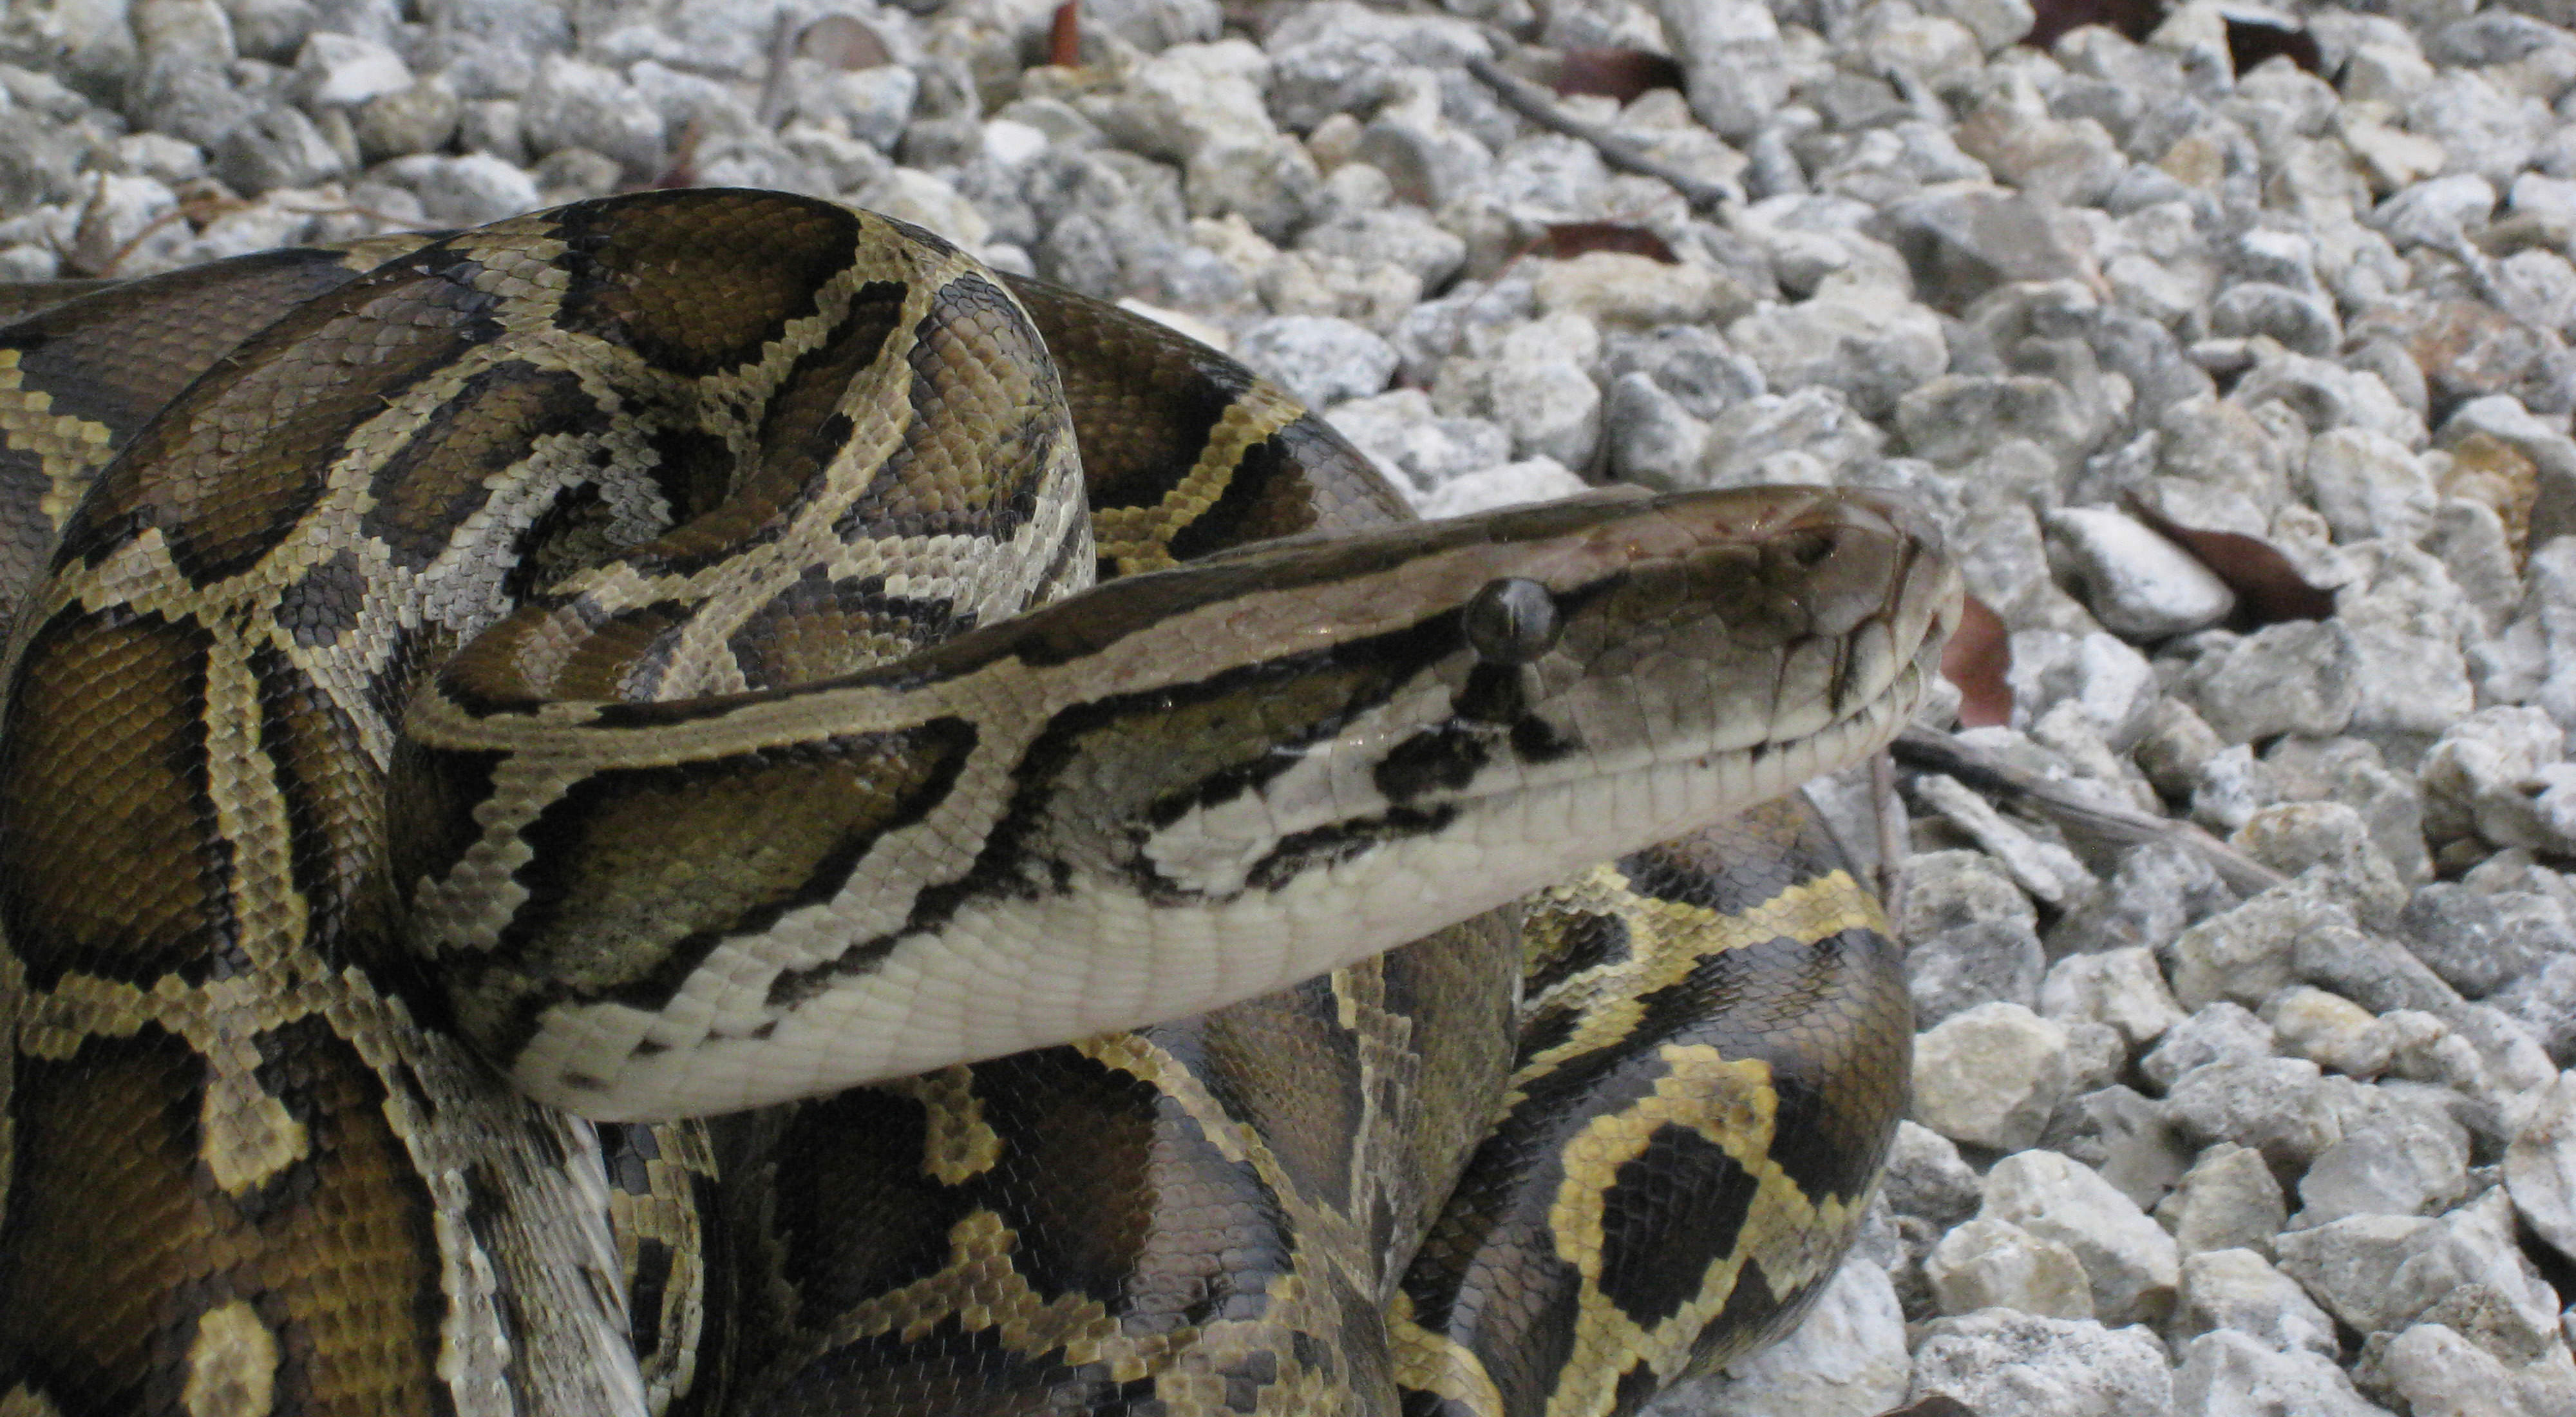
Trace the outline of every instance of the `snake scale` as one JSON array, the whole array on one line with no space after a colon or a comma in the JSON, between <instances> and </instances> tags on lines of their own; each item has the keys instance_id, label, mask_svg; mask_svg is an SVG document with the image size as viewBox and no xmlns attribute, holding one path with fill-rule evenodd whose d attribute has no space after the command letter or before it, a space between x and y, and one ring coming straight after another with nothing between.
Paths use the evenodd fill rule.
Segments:
<instances>
[{"instance_id":1,"label":"snake scale","mask_svg":"<svg viewBox=\"0 0 2576 1417\"><path fill-rule=\"evenodd\" d=\"M1784 1329L1839 1259L1903 1102L1909 1011L1884 921L1787 790L1873 749L1912 711L1957 608L1956 575L1904 508L1818 489L1617 496L1418 524L1360 455L1240 366L1108 305L984 271L937 237L870 214L776 193L697 191L614 197L457 234L270 253L90 291L22 292L0 339L0 595L14 600L0 756L0 1414L1160 1413L1613 1414Z\"/></svg>"}]
</instances>

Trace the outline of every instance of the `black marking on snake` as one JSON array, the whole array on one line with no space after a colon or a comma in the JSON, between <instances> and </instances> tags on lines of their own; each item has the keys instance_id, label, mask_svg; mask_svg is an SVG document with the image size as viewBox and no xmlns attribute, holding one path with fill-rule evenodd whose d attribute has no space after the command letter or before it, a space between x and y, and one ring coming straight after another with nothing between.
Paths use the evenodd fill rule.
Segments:
<instances>
[{"instance_id":1,"label":"black marking on snake","mask_svg":"<svg viewBox=\"0 0 2576 1417\"><path fill-rule=\"evenodd\" d=\"M363 532L385 544L395 565L418 572L448 550L458 530L471 518L489 511L495 498L490 481L525 460L534 441L551 436L595 433L608 428L612 416L571 371L543 368L522 360L509 360L468 375L452 396L427 410L400 445L375 468L369 479L370 503L359 520Z\"/></svg>"},{"instance_id":2,"label":"black marking on snake","mask_svg":"<svg viewBox=\"0 0 2576 1417\"><path fill-rule=\"evenodd\" d=\"M388 1096L398 1093L424 1119L436 1122L442 1110L425 1084L413 1063L407 1059L396 1058L379 1075L388 1079Z\"/></svg>"},{"instance_id":3,"label":"black marking on snake","mask_svg":"<svg viewBox=\"0 0 2576 1417\"><path fill-rule=\"evenodd\" d=\"M1149 806L1145 819L1156 829L1169 827L1193 810L1210 810L1260 788L1303 761L1307 749L1338 736L1353 720L1388 703L1425 672L1446 640L1451 615L1444 613L1377 637L1235 668L1195 683L1131 695L1121 702L1141 704L1148 713L1210 702L1237 695L1256 701L1275 702L1274 685L1284 685L1302 676L1349 665L1374 671L1343 704L1290 732L1274 722L1266 750L1255 756L1205 773L1195 787L1161 797ZM1166 890L1169 884L1156 875L1138 879ZM1403 801L1381 781L1379 789L1393 801ZM1417 757L1436 757L1440 750L1417 751Z\"/></svg>"},{"instance_id":4,"label":"black marking on snake","mask_svg":"<svg viewBox=\"0 0 2576 1417\"><path fill-rule=\"evenodd\" d=\"M1307 726L1296 737L1276 739L1255 756L1206 771L1192 787L1156 798L1144 811L1145 822L1154 830L1166 829L1195 810L1210 809L1258 788L1302 762L1304 749L1337 733L1341 720L1329 716ZM1283 681L1295 676L1292 666L1276 665L1276 678ZM1258 692L1246 685L1245 693Z\"/></svg>"},{"instance_id":5,"label":"black marking on snake","mask_svg":"<svg viewBox=\"0 0 2576 1417\"><path fill-rule=\"evenodd\" d=\"M1452 711L1459 719L1475 724L1501 726L1514 724L1528 713L1530 676L1522 667L1479 662L1469 669L1464 686L1452 696Z\"/></svg>"},{"instance_id":6,"label":"black marking on snake","mask_svg":"<svg viewBox=\"0 0 2576 1417\"><path fill-rule=\"evenodd\" d=\"M869 218L891 228L908 243L916 244L943 258L954 257L960 251L955 243L939 233L913 223L879 213L868 213Z\"/></svg>"},{"instance_id":7,"label":"black marking on snake","mask_svg":"<svg viewBox=\"0 0 2576 1417\"><path fill-rule=\"evenodd\" d=\"M1274 434L1246 450L1214 503L1170 538L1170 554L1184 562L1243 540L1245 531L1276 498L1275 490L1290 456L1284 441Z\"/></svg>"},{"instance_id":8,"label":"black marking on snake","mask_svg":"<svg viewBox=\"0 0 2576 1417\"><path fill-rule=\"evenodd\" d=\"M939 1183L922 1163L930 1140L928 1112L916 1098L877 1088L856 1088L793 1107L772 1154L779 1162L770 1208L770 1229L784 1278L815 1312L842 1312L872 1296L930 1279L947 1264L949 1231L975 1209L975 1196Z\"/></svg>"},{"instance_id":9,"label":"black marking on snake","mask_svg":"<svg viewBox=\"0 0 2576 1417\"><path fill-rule=\"evenodd\" d=\"M891 595L885 592L886 577L875 573L835 580L824 567L810 568L742 622L727 640L728 651L755 689L785 687L796 681L811 682L812 676L790 677L791 657L801 640L793 632L797 620L821 615L839 623L842 632L863 640L871 633L897 645L919 643L926 635L971 627L971 616L960 614L952 601L943 598ZM669 701L672 714L652 720L660 724L687 720L678 715L720 716L737 708L739 700L709 699ZM843 665L835 673L851 672Z\"/></svg>"},{"instance_id":10,"label":"black marking on snake","mask_svg":"<svg viewBox=\"0 0 2576 1417\"><path fill-rule=\"evenodd\" d=\"M1515 755L1526 764L1541 765L1555 761L1582 750L1585 745L1579 736L1559 729L1538 715L1525 715L1513 723L1508 736Z\"/></svg>"},{"instance_id":11,"label":"black marking on snake","mask_svg":"<svg viewBox=\"0 0 2576 1417\"><path fill-rule=\"evenodd\" d=\"M1221 371L1211 365L1203 382L1169 381L1157 390L1170 409L1167 419L1170 445L1180 449L1203 448L1224 416L1253 385L1239 365ZM1172 478L1169 468L1152 459L1138 458L1133 466L1120 469L1121 475L1092 483L1087 490L1096 511L1158 506L1171 489ZM1262 480L1245 467L1234 472L1223 496L1236 497L1240 489ZM1179 559L1189 559L1176 540L1170 549Z\"/></svg>"},{"instance_id":12,"label":"black marking on snake","mask_svg":"<svg viewBox=\"0 0 2576 1417\"><path fill-rule=\"evenodd\" d=\"M1523 1288L1538 1291L1535 1303L1526 1292L1520 1298L1519 1311L1477 1327L1469 1344L1495 1382L1506 1414L1544 1414L1549 1396L1574 1358L1582 1301L1581 1274L1551 1251L1540 1251L1535 1262L1520 1265Z\"/></svg>"},{"instance_id":13,"label":"black marking on snake","mask_svg":"<svg viewBox=\"0 0 2576 1417\"><path fill-rule=\"evenodd\" d=\"M959 275L945 284L939 301L916 324L906 362L913 373L906 396L910 416L900 442L876 470L869 485L834 524L835 533L852 544L887 536L970 535L1006 542L1032 514L1058 429L1050 421L1025 419L1011 427L986 430L993 443L980 455L982 479L1016 488L1012 497L994 499L984 511L960 512L955 499L923 487L920 467L926 450L938 453L943 464L953 453L944 432L949 416L944 408L957 350L971 343L964 329L970 325L989 347L972 362L989 365L1015 364L1025 368L1031 380L1030 400L1042 407L1060 395L1060 385L1042 339L1001 287L974 275Z\"/></svg>"},{"instance_id":14,"label":"black marking on snake","mask_svg":"<svg viewBox=\"0 0 2576 1417\"><path fill-rule=\"evenodd\" d=\"M475 810L496 792L499 770L513 755L503 750L439 753L435 769L419 764L425 750L399 739L395 748L396 761L387 783L388 849L392 859L394 884L406 902L422 882L443 880L485 832Z\"/></svg>"},{"instance_id":15,"label":"black marking on snake","mask_svg":"<svg viewBox=\"0 0 2576 1417\"><path fill-rule=\"evenodd\" d=\"M1721 1148L1690 1127L1667 1123L1650 1134L1641 1153L1620 1165L1603 1200L1600 1288L1603 1295L1643 1328L1672 1318L1701 1291L1709 1267L1734 1250L1759 1188L1758 1181Z\"/></svg>"},{"instance_id":16,"label":"black marking on snake","mask_svg":"<svg viewBox=\"0 0 2576 1417\"><path fill-rule=\"evenodd\" d=\"M1658 1391L1661 1380L1647 1361L1640 1357L1622 1373L1614 1387L1612 1401L1606 1417L1625 1417L1640 1410Z\"/></svg>"},{"instance_id":17,"label":"black marking on snake","mask_svg":"<svg viewBox=\"0 0 2576 1417\"><path fill-rule=\"evenodd\" d=\"M353 782L372 778L373 761L358 727L322 687L303 674L283 652L263 642L251 647L247 665L258 687L259 741L285 811L290 878L309 909L306 934L326 958L338 960L349 929L356 874L343 868L353 850L372 844L334 839L326 807Z\"/></svg>"},{"instance_id":18,"label":"black marking on snake","mask_svg":"<svg viewBox=\"0 0 2576 1417\"><path fill-rule=\"evenodd\" d=\"M274 621L299 647L318 648L335 645L342 635L355 628L363 610L368 577L352 550L344 549L308 569L305 575L278 592Z\"/></svg>"},{"instance_id":19,"label":"black marking on snake","mask_svg":"<svg viewBox=\"0 0 2576 1417\"><path fill-rule=\"evenodd\" d=\"M1779 1320L1792 1316L1780 1309L1781 1296L1776 1292L1770 1277L1758 1257L1747 1256L1740 1265L1732 1287L1717 1317L1705 1332L1717 1334L1761 1332L1764 1319Z\"/></svg>"},{"instance_id":20,"label":"black marking on snake","mask_svg":"<svg viewBox=\"0 0 2576 1417\"><path fill-rule=\"evenodd\" d=\"M762 212L717 228L660 217L657 209L687 195L673 190L576 204L554 213L555 234L567 248L556 263L569 277L557 318L559 326L631 349L653 365L696 379L733 371L760 358L765 347L784 338L790 325L818 314L820 293L846 266L861 223L855 215L830 204L778 194L763 194ZM705 294L678 307L699 317L699 329L674 321L668 329L645 292L678 268L705 269L705 249L727 243L738 248L740 260L731 267L748 278L712 300Z\"/></svg>"},{"instance_id":21,"label":"black marking on snake","mask_svg":"<svg viewBox=\"0 0 2576 1417\"><path fill-rule=\"evenodd\" d=\"M818 345L801 353L783 373L762 408L753 467L735 466L730 450L719 447L693 456L724 464L724 476L715 496L699 505L717 520L706 527L685 527L656 546L629 558L640 572L651 575L695 575L715 568L753 548L774 544L793 527L796 514L830 487L820 474L851 437L857 425L835 406L840 395L881 354L885 341L897 327L906 288L896 283L872 280L853 293L851 308ZM739 500L751 496L767 499L757 503Z\"/></svg>"},{"instance_id":22,"label":"black marking on snake","mask_svg":"<svg viewBox=\"0 0 2576 1417\"><path fill-rule=\"evenodd\" d=\"M1502 727L1514 758L1533 766L1553 762L1581 749L1582 739L1559 728L1531 710L1529 695L1535 676L1522 667L1480 663L1469 670L1465 687L1453 698L1453 710L1460 719L1473 723Z\"/></svg>"},{"instance_id":23,"label":"black marking on snake","mask_svg":"<svg viewBox=\"0 0 2576 1417\"><path fill-rule=\"evenodd\" d=\"M1042 588L1064 587L1070 583L1077 554L1094 547L1088 519L1069 519L1066 529L1060 536L1037 583Z\"/></svg>"},{"instance_id":24,"label":"black marking on snake","mask_svg":"<svg viewBox=\"0 0 2576 1417\"><path fill-rule=\"evenodd\" d=\"M1306 554L1285 560L1225 555L1194 565L1117 578L1074 596L933 648L895 679L928 680L955 677L1007 657L1034 668L1052 668L1103 653L1133 634L1150 631L1187 612L1234 600L1292 593L1305 587L1387 572L1422 552L1472 539L1459 522L1397 527L1404 537L1374 536L1311 545ZM1402 637L1421 625L1339 645L1336 652L1357 655L1390 636ZM1421 623L1447 622L1454 613L1446 611Z\"/></svg>"},{"instance_id":25,"label":"black marking on snake","mask_svg":"<svg viewBox=\"0 0 2576 1417\"><path fill-rule=\"evenodd\" d=\"M603 539L597 532L617 515L603 486L598 481L583 481L562 489L513 535L501 581L502 599L513 604L539 599L543 588L557 581L572 568L561 553Z\"/></svg>"},{"instance_id":26,"label":"black marking on snake","mask_svg":"<svg viewBox=\"0 0 2576 1417\"><path fill-rule=\"evenodd\" d=\"M566 1148L557 1132L551 1127L533 1128L529 1135L530 1151L541 1165L558 1171L572 1164L572 1154Z\"/></svg>"},{"instance_id":27,"label":"black marking on snake","mask_svg":"<svg viewBox=\"0 0 2576 1417\"><path fill-rule=\"evenodd\" d=\"M898 327L908 288L900 282L871 280L856 288L844 317L820 340L793 360L764 406L755 441L761 451L762 473L775 476L788 467L806 469L791 478L799 486L812 480L812 473L827 465L847 441L851 427L847 415L835 411L848 386L880 357L886 342Z\"/></svg>"},{"instance_id":28,"label":"black marking on snake","mask_svg":"<svg viewBox=\"0 0 2576 1417\"><path fill-rule=\"evenodd\" d=\"M242 1216L256 1226L266 1224L311 1201L318 1185L316 1143L324 1139L313 1129L331 1126L313 1095L317 1074L327 1069L365 1078L373 1090L382 1087L364 1060L319 1017L308 1016L255 1035L250 1041L260 1057L252 1072L262 1094L277 1103L306 1133L300 1151L257 1184L231 1197Z\"/></svg>"},{"instance_id":29,"label":"black marking on snake","mask_svg":"<svg viewBox=\"0 0 2576 1417\"><path fill-rule=\"evenodd\" d=\"M629 1341L638 1362L648 1361L658 1353L662 1334L659 1319L674 1268L675 1255L668 1242L647 1235L638 1240L629 1288Z\"/></svg>"},{"instance_id":30,"label":"black marking on snake","mask_svg":"<svg viewBox=\"0 0 2576 1417\"><path fill-rule=\"evenodd\" d=\"M648 476L660 491L675 524L703 514L722 502L735 481L735 459L730 445L716 434L690 424L662 421L647 432L644 443L651 456Z\"/></svg>"},{"instance_id":31,"label":"black marking on snake","mask_svg":"<svg viewBox=\"0 0 2576 1417\"><path fill-rule=\"evenodd\" d=\"M1858 674L1864 665L1863 657L1853 652L1853 642L1846 636L1837 636L1831 642L1836 657L1829 693L1829 707L1836 717L1842 717L1862 696L1857 692Z\"/></svg>"},{"instance_id":32,"label":"black marking on snake","mask_svg":"<svg viewBox=\"0 0 2576 1417\"><path fill-rule=\"evenodd\" d=\"M1354 655L1364 662L1377 658L1402 671L1308 725L1309 738L1329 737L1356 715L1385 701L1419 666L1383 643L1423 631L1420 625L1352 645L1224 670L1208 679L1106 696L1062 709L1031 739L1010 772L1011 795L966 871L919 889L901 927L855 944L830 961L777 975L768 993L769 1008L789 1008L847 979L873 972L901 939L938 933L966 905L983 899L1030 899L1066 880L1059 864L1035 847L1065 768L1082 752L1085 737L1134 714L1154 719L1182 707L1259 689L1266 680L1312 665L1315 656ZM1456 813L1445 807L1434 813L1394 812L1372 822L1316 832L1283 843L1270 859L1291 875L1308 863L1299 853L1342 860L1369 848L1368 832L1378 840L1442 828ZM1148 819L1174 820L1192 804L1222 802L1294 765L1295 756L1265 749L1260 758L1207 775L1197 793L1148 805ZM1129 865L1130 878L1148 900L1196 900L1199 894L1174 886L1140 855ZM949 643L1008 649L1015 620ZM897 669L882 674L854 676L847 683L898 680L916 670ZM938 646L924 656L937 657L948 646Z\"/></svg>"},{"instance_id":33,"label":"black marking on snake","mask_svg":"<svg viewBox=\"0 0 2576 1417\"><path fill-rule=\"evenodd\" d=\"M1276 891L1312 870L1356 860L1388 842L1444 831L1457 817L1457 808L1445 803L1428 811L1397 807L1377 817L1361 818L1337 825L1286 835L1245 873L1247 888Z\"/></svg>"},{"instance_id":34,"label":"black marking on snake","mask_svg":"<svg viewBox=\"0 0 2576 1417\"><path fill-rule=\"evenodd\" d=\"M1822 1060L1803 1056L1788 1046L1782 1029L1783 1041L1776 1049L1742 1044L1743 1052L1762 1057L1770 1066L1778 1097L1769 1158L1809 1196L1855 1199L1864 1191L1883 1151L1882 1117L1865 1109L1854 1110L1830 1085ZM1794 982L1776 1007L1783 1017L1803 1011L1811 999L1833 992L1843 978L1875 979L1886 964L1870 957L1892 955L1897 947L1874 931L1852 929L1807 947L1784 941L1778 946L1792 957L1773 963L1770 971ZM1900 989L1878 1003L1892 1009L1906 1008Z\"/></svg>"},{"instance_id":35,"label":"black marking on snake","mask_svg":"<svg viewBox=\"0 0 2576 1417\"><path fill-rule=\"evenodd\" d=\"M654 963L616 984L578 992L533 980L499 1032L507 1053L525 1045L546 1006L565 1000L610 1001L661 1010L723 938L766 930L788 911L832 899L878 840L921 821L947 797L978 742L975 728L960 718L939 718L893 733L849 735L672 767L603 770L576 782L519 832L534 854L512 878L528 893L488 956L455 961L459 978L480 977L496 967L515 970L560 949L592 958L601 940L641 934ZM692 866L650 902L619 886L599 887L581 875L594 825L645 832L660 859ZM710 789L731 778L746 785L738 795ZM696 818L679 812L683 802L699 806Z\"/></svg>"},{"instance_id":36,"label":"black marking on snake","mask_svg":"<svg viewBox=\"0 0 2576 1417\"><path fill-rule=\"evenodd\" d=\"M1558 1007L1539 1010L1524 1021L1516 1039L1515 1068L1523 1067L1536 1058L1570 1041L1580 1029L1582 1015L1574 1009Z\"/></svg>"},{"instance_id":37,"label":"black marking on snake","mask_svg":"<svg viewBox=\"0 0 2576 1417\"><path fill-rule=\"evenodd\" d=\"M1564 917L1555 948L1533 969L1525 973L1524 994L1533 998L1588 970L1632 958L1631 929L1622 917L1605 911L1587 910Z\"/></svg>"},{"instance_id":38,"label":"black marking on snake","mask_svg":"<svg viewBox=\"0 0 2576 1417\"><path fill-rule=\"evenodd\" d=\"M1372 772L1372 783L1390 803L1401 806L1434 792L1456 792L1465 789L1490 762L1489 735L1451 724L1418 731L1389 748Z\"/></svg>"},{"instance_id":39,"label":"black marking on snake","mask_svg":"<svg viewBox=\"0 0 2576 1417\"><path fill-rule=\"evenodd\" d=\"M1009 1085L979 1086L984 1118L1005 1143L1001 1163L973 1186L980 1201L1002 1217L1017 1237L1012 1264L1041 1294L1086 1296L1147 1331L1209 1324L1262 1303L1263 1276L1290 1272L1295 1261L1282 1202L1249 1162L1229 1159L1196 1119L1172 1105L1155 1084L1067 1048L1043 1050L1000 1071ZM1190 1195L1210 1222L1225 1227L1235 1259L1201 1272L1192 1284L1134 1286L1131 1278L1188 1261L1142 1199L1159 1193ZM1077 1177L1111 1194L1066 1194Z\"/></svg>"},{"instance_id":40,"label":"black marking on snake","mask_svg":"<svg viewBox=\"0 0 2576 1417\"><path fill-rule=\"evenodd\" d=\"M652 1192L650 1163L661 1158L661 1150L652 1125L639 1123L597 1123L593 1125L601 1146L603 1168L609 1184L632 1196L649 1197Z\"/></svg>"}]
</instances>

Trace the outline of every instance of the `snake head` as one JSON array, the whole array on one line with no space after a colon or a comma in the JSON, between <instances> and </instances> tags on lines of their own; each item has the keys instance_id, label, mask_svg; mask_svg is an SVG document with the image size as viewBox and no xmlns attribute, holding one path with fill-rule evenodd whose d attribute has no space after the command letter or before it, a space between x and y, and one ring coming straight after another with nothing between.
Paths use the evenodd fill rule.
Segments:
<instances>
[{"instance_id":1,"label":"snake head","mask_svg":"<svg viewBox=\"0 0 2576 1417\"><path fill-rule=\"evenodd\" d=\"M1420 853L1421 871L1464 870L1505 899L1578 865L1725 816L1874 751L1915 709L1958 611L1959 585L1930 527L1902 504L1864 494L1770 490L1588 498L1236 560L1245 586L1136 633L1227 667L1153 686L1154 716L1101 724L1084 741L1115 734L1136 765L1121 769L1099 754L1084 779L1103 799L1094 810L1128 854L1084 864L1121 875L1149 900L1215 899L1283 890L1307 872L1347 873L1364 859ZM1105 660L1135 657L1106 639L1094 651Z\"/></svg>"}]
</instances>

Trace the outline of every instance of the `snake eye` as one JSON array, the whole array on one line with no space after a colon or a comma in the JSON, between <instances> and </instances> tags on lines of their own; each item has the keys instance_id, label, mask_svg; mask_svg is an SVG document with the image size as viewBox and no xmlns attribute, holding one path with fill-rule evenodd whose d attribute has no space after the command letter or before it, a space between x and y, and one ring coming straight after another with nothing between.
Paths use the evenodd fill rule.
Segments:
<instances>
[{"instance_id":1,"label":"snake eye","mask_svg":"<svg viewBox=\"0 0 2576 1417\"><path fill-rule=\"evenodd\" d=\"M1522 578L1502 578L1487 583L1462 608L1462 624L1467 641L1483 662L1517 666L1533 661L1555 645L1562 624L1552 595L1540 582Z\"/></svg>"}]
</instances>

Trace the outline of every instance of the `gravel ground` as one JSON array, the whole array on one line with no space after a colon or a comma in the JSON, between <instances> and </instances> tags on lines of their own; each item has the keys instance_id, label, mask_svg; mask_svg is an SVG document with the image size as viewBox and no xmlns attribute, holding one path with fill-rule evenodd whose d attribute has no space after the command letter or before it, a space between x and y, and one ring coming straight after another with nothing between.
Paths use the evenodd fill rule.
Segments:
<instances>
[{"instance_id":1,"label":"gravel ground","mask_svg":"<svg viewBox=\"0 0 2576 1417\"><path fill-rule=\"evenodd\" d=\"M1282 380L1383 461L1428 513L1566 493L1606 475L1662 486L1825 481L1906 489L1937 511L2011 640L2010 718L1962 737L2077 796L2199 823L2242 853L2233 865L2178 839L2114 849L1918 772L1903 913L1921 1025L1913 1111L1862 1244L1802 1332L1666 1411L1854 1417L1945 1394L1983 1417L2098 1414L2576 1415L2576 1071L2576 761L2576 463L2576 8L2567 0L2382 0L2376 12L2187 3L2140 42L2088 27L2033 49L2027 0L1457 0L1435 7L1087 0L1078 67L1049 67L1045 0L797 0L5 0L0 19L0 280L151 271L290 242L459 223L648 184L767 185L841 198L920 221L1011 267L1147 306ZM1551 100L1588 138L1549 130L1498 99L1495 74L1549 81L1568 53L1644 50L1683 87Z\"/></svg>"}]
</instances>

